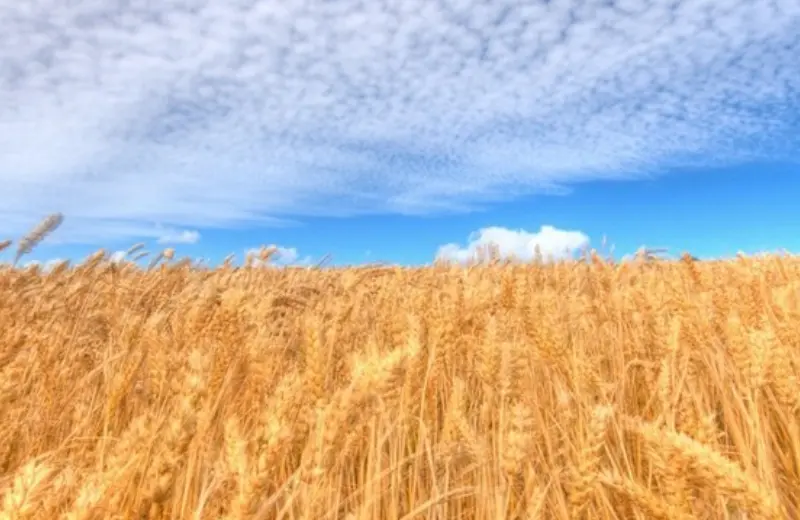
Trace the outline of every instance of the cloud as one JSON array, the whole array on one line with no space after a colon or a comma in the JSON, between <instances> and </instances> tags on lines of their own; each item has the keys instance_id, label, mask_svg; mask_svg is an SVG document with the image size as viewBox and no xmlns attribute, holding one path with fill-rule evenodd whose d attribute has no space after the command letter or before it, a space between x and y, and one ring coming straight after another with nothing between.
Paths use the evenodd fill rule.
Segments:
<instances>
[{"instance_id":1,"label":"cloud","mask_svg":"<svg viewBox=\"0 0 800 520\"><path fill-rule=\"evenodd\" d=\"M43 272L48 272L65 261L67 259L59 258L55 258L44 261L34 260L30 260L21 264L22 267L26 269L35 266L37 266L41 268Z\"/></svg>"},{"instance_id":2,"label":"cloud","mask_svg":"<svg viewBox=\"0 0 800 520\"><path fill-rule=\"evenodd\" d=\"M182 231L170 231L159 237L158 242L160 244L194 244L198 242L200 238L200 234L198 231L190 230L184 230Z\"/></svg>"},{"instance_id":3,"label":"cloud","mask_svg":"<svg viewBox=\"0 0 800 520\"><path fill-rule=\"evenodd\" d=\"M544 225L539 231L534 233L523 230L513 230L501 227L487 227L471 234L465 247L452 243L440 247L436 256L437 260L453 261L462 263L477 258L481 251L487 251L489 247L495 246L501 258L507 258L514 257L520 260L527 261L533 259L537 245L544 259L556 259L568 256L588 246L589 238L583 233L579 231L560 230L552 226Z\"/></svg>"},{"instance_id":4,"label":"cloud","mask_svg":"<svg viewBox=\"0 0 800 520\"><path fill-rule=\"evenodd\" d=\"M127 255L127 251L115 251L115 252L110 255L109 256L109 261L115 264L119 264L121 263L126 259Z\"/></svg>"},{"instance_id":5,"label":"cloud","mask_svg":"<svg viewBox=\"0 0 800 520\"><path fill-rule=\"evenodd\" d=\"M275 225L310 215L348 215L381 212L424 214L465 210L515 194L562 192L577 181L644 176L669 166L762 158L797 158L796 104L800 93L800 4L795 0L653 0L530 2L461 0L384 2L276 0L176 2L14 2L2 0L0 24L0 179L5 195L0 217L0 236L22 233L44 214L59 210L68 217L60 239L73 242L152 237L154 222L181 228Z\"/></svg>"},{"instance_id":6,"label":"cloud","mask_svg":"<svg viewBox=\"0 0 800 520\"><path fill-rule=\"evenodd\" d=\"M274 244L266 246L266 249L275 248L275 251L266 264L259 259L260 248L252 248L245 251L245 259L249 255L253 256L251 260L253 266L273 265L284 266L302 266L311 264L312 260L310 256L300 258L297 249L293 247L282 247Z\"/></svg>"}]
</instances>

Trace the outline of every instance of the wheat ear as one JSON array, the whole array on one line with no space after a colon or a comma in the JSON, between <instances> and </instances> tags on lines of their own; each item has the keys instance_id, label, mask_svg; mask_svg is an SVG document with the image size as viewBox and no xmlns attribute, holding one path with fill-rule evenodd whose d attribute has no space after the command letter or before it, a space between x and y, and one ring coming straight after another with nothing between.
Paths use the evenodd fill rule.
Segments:
<instances>
[{"instance_id":1,"label":"wheat ear","mask_svg":"<svg viewBox=\"0 0 800 520\"><path fill-rule=\"evenodd\" d=\"M21 257L27 254L49 234L62 224L64 218L61 213L55 213L48 216L44 219L31 231L19 241L15 258L14 265L16 265Z\"/></svg>"}]
</instances>

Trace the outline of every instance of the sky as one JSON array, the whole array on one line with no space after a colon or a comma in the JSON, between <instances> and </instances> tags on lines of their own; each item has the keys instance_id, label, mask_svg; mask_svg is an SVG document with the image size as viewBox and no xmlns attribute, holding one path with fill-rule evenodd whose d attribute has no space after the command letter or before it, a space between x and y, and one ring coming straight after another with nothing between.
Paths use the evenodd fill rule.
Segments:
<instances>
[{"instance_id":1,"label":"sky","mask_svg":"<svg viewBox=\"0 0 800 520\"><path fill-rule=\"evenodd\" d=\"M552 0L548 1L474 0L82 0L0 1L0 238L18 239L49 213L62 212L65 223L27 258L31 260L81 259L101 247L113 253L141 241L152 251L172 246L178 254L218 262L232 252L239 258L260 245L276 245L279 263L309 265L330 254L329 263L340 265L380 262L422 266L436 259L467 260L481 245L496 244L502 254L529 258L536 247L553 258L603 244L620 256L647 245L709 258L778 250L800 251L795 202L800 194L800 8L798 0Z\"/></svg>"}]
</instances>

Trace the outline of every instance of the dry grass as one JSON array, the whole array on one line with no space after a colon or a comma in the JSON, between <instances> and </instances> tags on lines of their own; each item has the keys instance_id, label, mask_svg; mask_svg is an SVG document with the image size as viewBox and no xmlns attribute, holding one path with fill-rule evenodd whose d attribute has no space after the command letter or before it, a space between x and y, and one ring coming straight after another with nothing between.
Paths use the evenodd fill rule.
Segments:
<instances>
[{"instance_id":1,"label":"dry grass","mask_svg":"<svg viewBox=\"0 0 800 520\"><path fill-rule=\"evenodd\" d=\"M227 267L200 271L186 262L144 270L97 255L82 265L42 270L0 268L0 518L377 519L395 518L532 519L717 519L800 518L800 260L782 257L701 263L652 261L614 265L601 261L552 264L457 267L289 270Z\"/></svg>"}]
</instances>

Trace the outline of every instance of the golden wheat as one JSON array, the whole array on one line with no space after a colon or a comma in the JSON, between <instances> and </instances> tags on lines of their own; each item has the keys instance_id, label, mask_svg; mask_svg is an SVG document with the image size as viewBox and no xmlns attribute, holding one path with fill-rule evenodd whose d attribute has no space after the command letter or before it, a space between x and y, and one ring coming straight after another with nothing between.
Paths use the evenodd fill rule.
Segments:
<instances>
[{"instance_id":1,"label":"golden wheat","mask_svg":"<svg viewBox=\"0 0 800 520\"><path fill-rule=\"evenodd\" d=\"M486 519L649 518L800 518L800 285L800 260L788 257L738 258L732 261L697 262L687 255L678 262L659 260L614 264L592 253L585 261L504 263L490 250L484 263L461 268L440 262L428 268L257 269L276 252L264 247L243 268L235 267L230 258L218 269L193 269L188 261L155 265L174 258L174 250L163 250L146 269L129 262L114 264L102 250L78 265L63 264L46 273L37 269L0 269L0 518L326 519L441 518ZM44 234L43 226L20 244L26 254ZM142 252L139 243L126 256Z\"/></svg>"}]
</instances>

